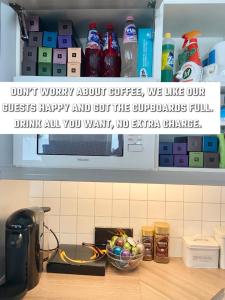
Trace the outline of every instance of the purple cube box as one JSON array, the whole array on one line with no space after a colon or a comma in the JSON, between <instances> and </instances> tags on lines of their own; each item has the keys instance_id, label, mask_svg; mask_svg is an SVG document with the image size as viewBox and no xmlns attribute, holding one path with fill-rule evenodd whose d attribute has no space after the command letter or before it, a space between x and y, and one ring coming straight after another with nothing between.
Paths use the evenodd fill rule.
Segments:
<instances>
[{"instance_id":1,"label":"purple cube box","mask_svg":"<svg viewBox=\"0 0 225 300\"><path fill-rule=\"evenodd\" d=\"M159 166L162 167L173 167L174 163L174 160L173 155L160 155L159 158Z\"/></svg>"},{"instance_id":2,"label":"purple cube box","mask_svg":"<svg viewBox=\"0 0 225 300\"><path fill-rule=\"evenodd\" d=\"M53 64L67 64L67 49L53 49Z\"/></svg>"},{"instance_id":3,"label":"purple cube box","mask_svg":"<svg viewBox=\"0 0 225 300\"><path fill-rule=\"evenodd\" d=\"M174 155L174 167L188 167L189 163L189 159L188 155Z\"/></svg>"},{"instance_id":4,"label":"purple cube box","mask_svg":"<svg viewBox=\"0 0 225 300\"><path fill-rule=\"evenodd\" d=\"M71 48L72 46L72 36L70 35L59 35L58 38L58 48L64 49L67 48Z\"/></svg>"},{"instance_id":5,"label":"purple cube box","mask_svg":"<svg viewBox=\"0 0 225 300\"><path fill-rule=\"evenodd\" d=\"M187 153L187 143L173 143L173 154L178 155L184 155L182 154L186 155Z\"/></svg>"},{"instance_id":6,"label":"purple cube box","mask_svg":"<svg viewBox=\"0 0 225 300\"><path fill-rule=\"evenodd\" d=\"M28 31L33 32L38 32L39 30L39 16L29 16L26 18L26 22Z\"/></svg>"}]
</instances>

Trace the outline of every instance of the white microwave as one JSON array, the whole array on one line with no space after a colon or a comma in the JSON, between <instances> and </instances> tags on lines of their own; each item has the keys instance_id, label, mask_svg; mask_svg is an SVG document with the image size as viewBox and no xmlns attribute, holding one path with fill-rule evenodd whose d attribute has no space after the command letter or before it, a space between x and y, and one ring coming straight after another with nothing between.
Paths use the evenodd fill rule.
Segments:
<instances>
[{"instance_id":1,"label":"white microwave","mask_svg":"<svg viewBox=\"0 0 225 300\"><path fill-rule=\"evenodd\" d=\"M156 135L106 135L102 134L98 135L73 135L53 134L45 135L41 134L39 135L14 135L13 146L13 165L19 167L32 167L55 168L93 169L132 170L150 170L155 168L156 154Z\"/></svg>"}]
</instances>

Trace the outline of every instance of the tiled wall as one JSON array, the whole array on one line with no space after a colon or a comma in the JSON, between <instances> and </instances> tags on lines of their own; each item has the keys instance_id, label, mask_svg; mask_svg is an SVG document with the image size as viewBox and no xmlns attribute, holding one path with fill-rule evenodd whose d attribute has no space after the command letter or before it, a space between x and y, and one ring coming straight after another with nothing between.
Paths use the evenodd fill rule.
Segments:
<instances>
[{"instance_id":1,"label":"tiled wall","mask_svg":"<svg viewBox=\"0 0 225 300\"><path fill-rule=\"evenodd\" d=\"M93 242L94 226L115 226L124 227L129 226L134 228L134 234L137 239L140 235L140 227L147 224L149 225L158 220L164 220L168 221L171 227L170 252L170 256L181 256L181 236L196 234L211 235L213 232L213 227L218 224L225 224L225 187L213 186L169 185L112 183L56 182L50 182L32 181L30 184L29 198L30 204L39 205L51 206L52 209L48 216L48 222L50 227L56 232L60 239L61 243L70 243ZM52 239L51 244L55 242Z\"/></svg>"}]
</instances>

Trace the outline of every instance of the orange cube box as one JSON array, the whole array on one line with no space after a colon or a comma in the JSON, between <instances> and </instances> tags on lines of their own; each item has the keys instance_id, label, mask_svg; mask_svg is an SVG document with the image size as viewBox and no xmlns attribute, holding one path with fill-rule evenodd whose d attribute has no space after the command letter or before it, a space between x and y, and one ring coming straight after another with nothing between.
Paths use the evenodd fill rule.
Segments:
<instances>
[{"instance_id":1,"label":"orange cube box","mask_svg":"<svg viewBox=\"0 0 225 300\"><path fill-rule=\"evenodd\" d=\"M81 48L68 48L68 63L81 63Z\"/></svg>"},{"instance_id":2,"label":"orange cube box","mask_svg":"<svg viewBox=\"0 0 225 300\"><path fill-rule=\"evenodd\" d=\"M67 77L80 77L81 65L80 63L68 63L67 66Z\"/></svg>"}]
</instances>

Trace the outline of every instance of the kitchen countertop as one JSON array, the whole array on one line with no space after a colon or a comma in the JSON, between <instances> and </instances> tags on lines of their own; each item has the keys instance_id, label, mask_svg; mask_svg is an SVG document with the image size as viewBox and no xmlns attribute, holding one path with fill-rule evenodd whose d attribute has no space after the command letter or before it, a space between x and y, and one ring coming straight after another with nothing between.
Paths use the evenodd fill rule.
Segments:
<instances>
[{"instance_id":1,"label":"kitchen countertop","mask_svg":"<svg viewBox=\"0 0 225 300\"><path fill-rule=\"evenodd\" d=\"M132 272L128 273L122 273L111 267L107 268L106 276L103 277L78 275L43 273L39 285L28 293L24 298L26 300L62 300L80 300L107 299L112 300L116 299L133 300L167 300L171 299L176 300L199 300L203 299L208 300L212 298L219 290L225 287L225 270L215 269L192 269L185 266L180 258L172 258L169 264L158 264L154 262L142 262L139 268Z\"/></svg>"}]
</instances>

